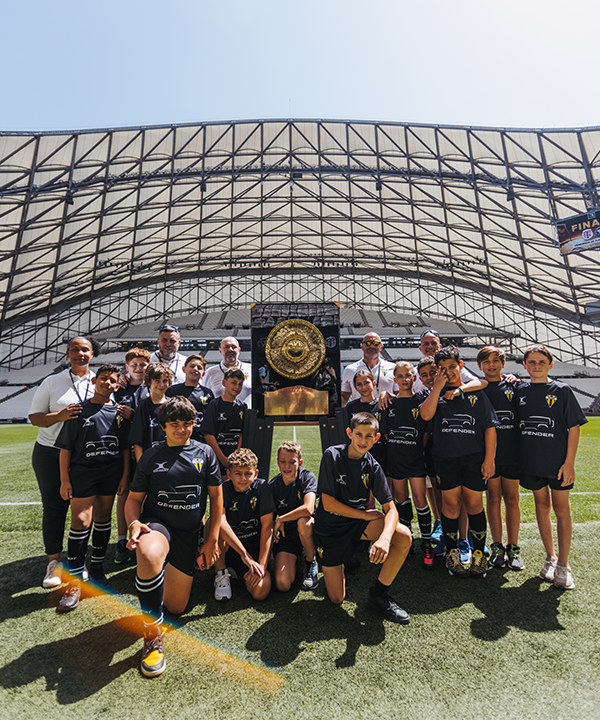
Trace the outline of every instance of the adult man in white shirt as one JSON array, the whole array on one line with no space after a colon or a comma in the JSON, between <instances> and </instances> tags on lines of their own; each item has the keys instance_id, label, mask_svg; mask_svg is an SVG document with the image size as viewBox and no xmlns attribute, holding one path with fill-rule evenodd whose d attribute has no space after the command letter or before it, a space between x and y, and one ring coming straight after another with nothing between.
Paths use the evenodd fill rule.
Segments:
<instances>
[{"instance_id":1,"label":"adult man in white shirt","mask_svg":"<svg viewBox=\"0 0 600 720\"><path fill-rule=\"evenodd\" d=\"M429 356L433 357L437 351L441 349L442 345L438 331L427 329L420 335L420 344L419 349L423 356ZM476 377L464 366L461 370L461 378L464 384L476 379ZM418 376L413 384L413 393L425 392L425 387Z\"/></svg>"},{"instance_id":2,"label":"adult man in white shirt","mask_svg":"<svg viewBox=\"0 0 600 720\"><path fill-rule=\"evenodd\" d=\"M381 392L385 391L391 394L395 394L394 376L393 372L395 365L381 358L380 354L383 348L383 343L380 336L374 332L369 332L364 336L360 347L363 351L363 358L357 362L348 365L343 372L341 393L342 397L342 405L346 405L349 400L358 398L359 394L353 383L353 378L357 371L362 369L369 370L374 376L374 398L378 399Z\"/></svg>"},{"instance_id":3,"label":"adult man in white shirt","mask_svg":"<svg viewBox=\"0 0 600 720\"><path fill-rule=\"evenodd\" d=\"M151 355L151 362L159 362L168 365L174 375L173 383L180 383L185 382L184 365L187 358L178 352L181 342L179 328L174 325L164 325L159 328L159 335L157 340L158 348Z\"/></svg>"},{"instance_id":4,"label":"adult man in white shirt","mask_svg":"<svg viewBox=\"0 0 600 720\"><path fill-rule=\"evenodd\" d=\"M250 409L252 400L251 367L250 363L243 363L238 359L241 349L237 339L233 337L226 337L221 341L219 349L222 359L218 364L209 368L203 377L202 384L211 390L216 398L223 395L224 389L222 382L225 372L230 369L240 369L244 374L244 381L243 388L237 399L241 402L244 402Z\"/></svg>"}]
</instances>

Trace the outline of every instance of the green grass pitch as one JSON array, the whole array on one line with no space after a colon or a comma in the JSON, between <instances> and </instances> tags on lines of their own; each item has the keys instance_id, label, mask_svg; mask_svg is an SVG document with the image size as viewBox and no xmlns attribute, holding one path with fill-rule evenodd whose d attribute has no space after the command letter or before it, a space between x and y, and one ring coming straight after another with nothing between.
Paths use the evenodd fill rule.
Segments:
<instances>
[{"instance_id":1,"label":"green grass pitch","mask_svg":"<svg viewBox=\"0 0 600 720\"><path fill-rule=\"evenodd\" d=\"M597 610L600 585L594 559L600 525L600 417L582 428L575 487L571 500L575 525L571 563L577 584L575 591L561 592L536 578L544 555L537 531L531 493L522 490L523 522L521 540L525 571L492 570L484 581L451 578L441 566L427 574L415 556L407 561L393 585L393 596L412 614L409 627L395 626L368 612L365 595L376 574L363 554L360 568L348 578L348 597L341 607L334 607L326 600L323 581L315 592L303 592L297 583L287 595L274 592L263 604L253 604L236 583L232 601L220 606L212 599L212 572L197 573L188 610L179 620L181 629L166 636L167 673L151 681L138 673L141 642L122 619L139 608L133 591L134 567L113 565L114 544L110 547L106 568L119 595L86 599L77 611L65 617L54 613L59 594L39 587L45 568L41 537L41 505L39 495L29 460L36 430L29 426L0 426L0 616L3 657L0 661L0 718L54 719L89 718L206 718L215 719L394 718L450 720L456 718L579 718L600 718L600 623ZM317 473L320 455L317 427L296 427L296 438L303 446L305 466ZM278 427L273 446L293 437L294 428ZM253 681L262 673L279 683L274 691ZM273 453L271 475L277 472Z\"/></svg>"}]
</instances>

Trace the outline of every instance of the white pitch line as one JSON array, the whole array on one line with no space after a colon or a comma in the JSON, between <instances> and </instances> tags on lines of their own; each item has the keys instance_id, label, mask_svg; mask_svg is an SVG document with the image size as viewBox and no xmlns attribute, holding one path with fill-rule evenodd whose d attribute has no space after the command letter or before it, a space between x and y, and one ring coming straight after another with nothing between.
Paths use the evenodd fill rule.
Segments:
<instances>
[{"instance_id":1,"label":"white pitch line","mask_svg":"<svg viewBox=\"0 0 600 720\"><path fill-rule=\"evenodd\" d=\"M0 506L16 506L37 505L42 505L41 501L36 501L34 502L0 502Z\"/></svg>"},{"instance_id":2,"label":"white pitch line","mask_svg":"<svg viewBox=\"0 0 600 720\"><path fill-rule=\"evenodd\" d=\"M294 424L293 429L293 441L296 442L297 442L296 427Z\"/></svg>"}]
</instances>

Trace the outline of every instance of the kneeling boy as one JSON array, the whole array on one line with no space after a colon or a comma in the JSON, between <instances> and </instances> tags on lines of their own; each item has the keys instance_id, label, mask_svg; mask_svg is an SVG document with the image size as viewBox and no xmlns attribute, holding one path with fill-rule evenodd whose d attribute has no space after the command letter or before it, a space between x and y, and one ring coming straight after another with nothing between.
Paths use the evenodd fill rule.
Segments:
<instances>
[{"instance_id":1,"label":"kneeling boy","mask_svg":"<svg viewBox=\"0 0 600 720\"><path fill-rule=\"evenodd\" d=\"M278 447L277 460L280 472L270 482L278 516L275 524L274 533L275 582L277 589L284 592L289 590L296 576L297 559L301 556L304 547L306 559L302 587L306 590L316 589L318 582L318 570L312 533L317 484L316 476L308 470L301 467L303 461L300 444L287 440Z\"/></svg>"},{"instance_id":2,"label":"kneeling boy","mask_svg":"<svg viewBox=\"0 0 600 720\"><path fill-rule=\"evenodd\" d=\"M348 430L349 444L329 447L325 452L320 465L318 487L320 502L315 518L314 538L329 598L334 604L341 604L345 597L345 579L344 566L354 553L361 539L373 541L369 553L371 562L382 566L375 584L370 588L368 601L390 621L405 624L409 622L409 616L388 594L389 588L405 560L411 545L410 530L398 523L398 515L382 469L369 452L379 438L378 423L374 416L368 413L357 413L352 419ZM382 505L383 512L368 508L371 492Z\"/></svg>"},{"instance_id":3,"label":"kneeling boy","mask_svg":"<svg viewBox=\"0 0 600 720\"><path fill-rule=\"evenodd\" d=\"M255 600L265 600L271 588L271 578L267 569L272 545L274 504L271 489L263 479L258 478L258 459L250 449L241 448L229 455L228 462L227 479L223 485L224 504L220 532L221 555L215 564L215 599L219 601L229 600L231 596L230 577L243 578L248 591Z\"/></svg>"},{"instance_id":4,"label":"kneeling boy","mask_svg":"<svg viewBox=\"0 0 600 720\"><path fill-rule=\"evenodd\" d=\"M196 421L196 410L186 398L174 397L159 406L158 420L166 436L166 442L146 451L138 464L125 509L130 533L128 548L136 551L137 561L136 587L142 609L147 616L144 628L144 649L141 664L141 673L148 677L159 675L165 670L164 650L163 606L172 614L181 614L189 601L198 546L206 506L207 494L210 499L210 525L203 551L206 568L214 564L218 551L218 539L223 503L219 465L213 451L206 445L190 440Z\"/></svg>"}]
</instances>

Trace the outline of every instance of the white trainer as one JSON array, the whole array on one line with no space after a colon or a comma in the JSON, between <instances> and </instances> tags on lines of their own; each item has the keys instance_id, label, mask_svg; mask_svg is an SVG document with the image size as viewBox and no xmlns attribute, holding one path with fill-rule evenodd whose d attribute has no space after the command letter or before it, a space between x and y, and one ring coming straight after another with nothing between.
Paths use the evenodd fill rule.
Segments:
<instances>
[{"instance_id":1,"label":"white trainer","mask_svg":"<svg viewBox=\"0 0 600 720\"><path fill-rule=\"evenodd\" d=\"M543 566L538 576L543 580L550 583L554 582L555 574L557 566L557 559L553 557L549 558L547 557L544 562Z\"/></svg>"},{"instance_id":2,"label":"white trainer","mask_svg":"<svg viewBox=\"0 0 600 720\"><path fill-rule=\"evenodd\" d=\"M43 588L54 588L60 586L62 582L61 564L55 560L51 560L48 565L45 576L42 584Z\"/></svg>"},{"instance_id":3,"label":"white trainer","mask_svg":"<svg viewBox=\"0 0 600 720\"><path fill-rule=\"evenodd\" d=\"M220 570L216 572L214 584L215 588L214 593L215 600L222 601L230 600L232 596L231 583L230 579L231 577L230 571L227 567L225 570Z\"/></svg>"},{"instance_id":4,"label":"white trainer","mask_svg":"<svg viewBox=\"0 0 600 720\"><path fill-rule=\"evenodd\" d=\"M575 589L575 584L571 570L570 566L563 563L558 563L556 567L554 578L554 586L560 589Z\"/></svg>"}]
</instances>

